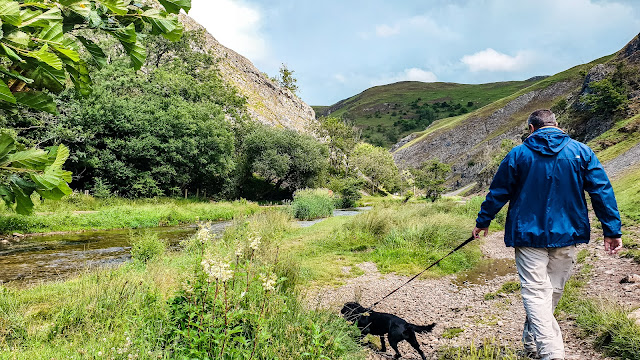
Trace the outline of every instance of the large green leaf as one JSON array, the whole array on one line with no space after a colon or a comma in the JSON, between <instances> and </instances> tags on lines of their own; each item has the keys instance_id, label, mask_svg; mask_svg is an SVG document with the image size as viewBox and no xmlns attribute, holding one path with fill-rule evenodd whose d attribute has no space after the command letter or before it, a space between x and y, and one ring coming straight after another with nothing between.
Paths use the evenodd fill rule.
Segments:
<instances>
[{"instance_id":1,"label":"large green leaf","mask_svg":"<svg viewBox=\"0 0 640 360\"><path fill-rule=\"evenodd\" d=\"M0 196L5 203L7 207L12 207L15 201L15 197L13 193L10 188L10 187L4 185L0 185Z\"/></svg>"},{"instance_id":2,"label":"large green leaf","mask_svg":"<svg viewBox=\"0 0 640 360\"><path fill-rule=\"evenodd\" d=\"M60 10L56 5L54 7L45 12L37 11L24 10L21 15L22 17L22 22L19 27L33 26L42 27L48 27L52 23L58 22L62 22L63 20L62 14Z\"/></svg>"},{"instance_id":3,"label":"large green leaf","mask_svg":"<svg viewBox=\"0 0 640 360\"><path fill-rule=\"evenodd\" d=\"M136 31L135 26L132 22L131 24L124 28L120 28L115 31L111 32L120 42L125 43L135 43L137 40L137 35Z\"/></svg>"},{"instance_id":4,"label":"large green leaf","mask_svg":"<svg viewBox=\"0 0 640 360\"><path fill-rule=\"evenodd\" d=\"M10 59L17 62L24 62L24 60L18 55L13 50L3 43L0 43L0 47L9 58Z\"/></svg>"},{"instance_id":5,"label":"large green leaf","mask_svg":"<svg viewBox=\"0 0 640 360\"><path fill-rule=\"evenodd\" d=\"M127 6L129 5L130 1L131 0L102 0L101 3L116 15L126 15L128 12Z\"/></svg>"},{"instance_id":6,"label":"large green leaf","mask_svg":"<svg viewBox=\"0 0 640 360\"><path fill-rule=\"evenodd\" d=\"M187 13L190 11L191 7L191 0L159 0L159 1L163 6L166 10L167 12L177 14L179 13L182 8Z\"/></svg>"},{"instance_id":7,"label":"large green leaf","mask_svg":"<svg viewBox=\"0 0 640 360\"><path fill-rule=\"evenodd\" d=\"M61 22L56 22L44 28L40 33L37 38L51 42L61 43L63 40L63 26Z\"/></svg>"},{"instance_id":8,"label":"large green leaf","mask_svg":"<svg viewBox=\"0 0 640 360\"><path fill-rule=\"evenodd\" d=\"M121 42L125 50L129 56L132 62L133 67L135 70L139 70L145 62L146 56L146 51L144 47L140 41L134 42L136 43Z\"/></svg>"},{"instance_id":9,"label":"large green leaf","mask_svg":"<svg viewBox=\"0 0 640 360\"><path fill-rule=\"evenodd\" d=\"M80 61L80 56L78 52L72 49L67 48L62 46L56 46L54 45L51 47L68 59L74 61L72 62L76 62Z\"/></svg>"},{"instance_id":10,"label":"large green leaf","mask_svg":"<svg viewBox=\"0 0 640 360\"><path fill-rule=\"evenodd\" d=\"M84 46L90 54L95 65L100 69L105 66L106 66L107 62L107 58L102 49L96 44L92 41L86 38L81 36L77 36L77 38Z\"/></svg>"},{"instance_id":11,"label":"large green leaf","mask_svg":"<svg viewBox=\"0 0 640 360\"><path fill-rule=\"evenodd\" d=\"M15 140L9 135L5 133L3 133L0 137L0 161L4 162L4 158L12 151L16 149L16 147Z\"/></svg>"},{"instance_id":12,"label":"large green leaf","mask_svg":"<svg viewBox=\"0 0 640 360\"><path fill-rule=\"evenodd\" d=\"M11 167L32 170L43 170L47 164L49 160L48 154L44 150L32 148L33 149L22 150L24 151L18 151L8 155L5 160L6 164Z\"/></svg>"},{"instance_id":13,"label":"large green leaf","mask_svg":"<svg viewBox=\"0 0 640 360\"><path fill-rule=\"evenodd\" d=\"M22 81L28 84L33 83L33 79L28 78L13 70L10 70L0 66L0 73L2 73L8 76Z\"/></svg>"},{"instance_id":14,"label":"large green leaf","mask_svg":"<svg viewBox=\"0 0 640 360\"><path fill-rule=\"evenodd\" d=\"M48 51L48 45L44 44L39 50L30 52L28 55L39 60L40 61L48 65L57 70L62 70L63 64L61 60L57 55L53 53Z\"/></svg>"},{"instance_id":15,"label":"large green leaf","mask_svg":"<svg viewBox=\"0 0 640 360\"><path fill-rule=\"evenodd\" d=\"M8 86L4 81L0 80L0 100L13 104L17 103L16 102L16 99L12 93L11 92Z\"/></svg>"},{"instance_id":16,"label":"large green leaf","mask_svg":"<svg viewBox=\"0 0 640 360\"><path fill-rule=\"evenodd\" d=\"M152 26L152 27L156 34L160 34L167 39L171 41L178 41L182 35L183 29L182 24L175 15L169 15L164 12L157 9L150 9L142 13L142 14Z\"/></svg>"},{"instance_id":17,"label":"large green leaf","mask_svg":"<svg viewBox=\"0 0 640 360\"><path fill-rule=\"evenodd\" d=\"M49 148L49 155L54 156L54 160L55 159L51 165L52 167L61 168L69 157L70 153L69 149L64 144L60 144L60 145ZM68 183L72 180L69 178Z\"/></svg>"},{"instance_id":18,"label":"large green leaf","mask_svg":"<svg viewBox=\"0 0 640 360\"><path fill-rule=\"evenodd\" d=\"M22 215L27 215L32 213L34 205L30 198L30 196L34 189L32 188L24 188L20 186L15 182L12 181L10 187L12 192L15 197L16 207L15 212Z\"/></svg>"},{"instance_id":19,"label":"large green leaf","mask_svg":"<svg viewBox=\"0 0 640 360\"><path fill-rule=\"evenodd\" d=\"M28 76L34 79L34 86L37 88L45 88L55 92L58 92L63 90L65 86L66 79L66 75L65 71L61 69L59 70L47 65L43 63L39 63L37 67Z\"/></svg>"},{"instance_id":20,"label":"large green leaf","mask_svg":"<svg viewBox=\"0 0 640 360\"><path fill-rule=\"evenodd\" d=\"M14 94L18 103L20 104L36 110L43 111L56 115L58 114L56 103L52 97L46 93L34 91L29 91L27 92L18 92Z\"/></svg>"},{"instance_id":21,"label":"large green leaf","mask_svg":"<svg viewBox=\"0 0 640 360\"><path fill-rule=\"evenodd\" d=\"M0 18L4 22L16 26L20 25L21 21L20 12L20 5L18 2L9 0L0 0Z\"/></svg>"},{"instance_id":22,"label":"large green leaf","mask_svg":"<svg viewBox=\"0 0 640 360\"><path fill-rule=\"evenodd\" d=\"M62 182L59 186L54 188L50 190L46 190L38 189L36 190L42 198L46 199L55 200L59 200L63 198L63 197L72 193L72 189L68 185L67 183Z\"/></svg>"},{"instance_id":23,"label":"large green leaf","mask_svg":"<svg viewBox=\"0 0 640 360\"><path fill-rule=\"evenodd\" d=\"M55 188L59 188L62 183L71 182L71 172L63 170L59 168L55 168L51 167L44 172L39 174L30 174L30 178L36 185L38 189L51 190Z\"/></svg>"},{"instance_id":24,"label":"large green leaf","mask_svg":"<svg viewBox=\"0 0 640 360\"><path fill-rule=\"evenodd\" d=\"M92 81L89 74L89 70L86 63L84 61L80 61L75 64L67 64L66 69L76 89L80 94L84 96L88 96L92 91Z\"/></svg>"},{"instance_id":25,"label":"large green leaf","mask_svg":"<svg viewBox=\"0 0 640 360\"><path fill-rule=\"evenodd\" d=\"M30 40L30 38L28 34L22 31L18 30L15 30L11 32L6 34L5 35L3 40L7 41L8 44L24 48L28 47Z\"/></svg>"}]
</instances>

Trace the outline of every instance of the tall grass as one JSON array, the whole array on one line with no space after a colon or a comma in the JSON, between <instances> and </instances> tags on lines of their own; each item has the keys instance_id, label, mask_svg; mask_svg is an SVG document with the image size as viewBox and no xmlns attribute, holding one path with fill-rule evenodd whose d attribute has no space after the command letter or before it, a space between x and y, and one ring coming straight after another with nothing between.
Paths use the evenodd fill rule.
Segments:
<instances>
[{"instance_id":1,"label":"tall grass","mask_svg":"<svg viewBox=\"0 0 640 360\"><path fill-rule=\"evenodd\" d=\"M496 344L496 340L485 340L480 346L476 346L472 343L469 347L461 348L447 348L439 351L439 359L442 360L522 360L529 359L526 357L521 357L512 349L508 347Z\"/></svg>"},{"instance_id":2,"label":"tall grass","mask_svg":"<svg viewBox=\"0 0 640 360\"><path fill-rule=\"evenodd\" d=\"M309 220L331 216L335 207L335 200L327 189L303 189L295 192L293 201L291 205L293 216L298 219L305 220Z\"/></svg>"}]
</instances>

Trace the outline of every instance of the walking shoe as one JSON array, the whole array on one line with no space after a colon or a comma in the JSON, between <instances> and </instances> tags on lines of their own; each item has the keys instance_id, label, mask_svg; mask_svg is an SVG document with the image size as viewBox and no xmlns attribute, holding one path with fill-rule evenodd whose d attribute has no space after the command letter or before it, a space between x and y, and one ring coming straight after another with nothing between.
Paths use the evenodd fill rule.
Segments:
<instances>
[{"instance_id":1,"label":"walking shoe","mask_svg":"<svg viewBox=\"0 0 640 360\"><path fill-rule=\"evenodd\" d=\"M526 350L519 350L516 355L520 357L524 357L530 359L540 359L540 358L536 350L528 350L524 349Z\"/></svg>"}]
</instances>

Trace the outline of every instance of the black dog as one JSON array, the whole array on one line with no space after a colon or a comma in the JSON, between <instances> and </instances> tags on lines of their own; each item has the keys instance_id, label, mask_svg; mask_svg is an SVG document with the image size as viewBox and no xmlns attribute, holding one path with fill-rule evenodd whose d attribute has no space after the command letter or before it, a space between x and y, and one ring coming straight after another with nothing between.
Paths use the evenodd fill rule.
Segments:
<instances>
[{"instance_id":1,"label":"black dog","mask_svg":"<svg viewBox=\"0 0 640 360\"><path fill-rule=\"evenodd\" d=\"M396 345L401 341L407 340L411 345L419 353L423 360L426 360L425 355L420 348L416 338L416 332L421 333L429 332L435 327L435 323L425 326L416 325L409 323L397 316L391 314L372 311L362 306L356 302L347 302L342 309L341 313L346 320L355 322L360 330L363 337L368 334L380 336L382 352L386 352L386 348L384 335L388 333L388 340L391 347L395 350L396 354L394 358L399 359L401 355Z\"/></svg>"}]
</instances>

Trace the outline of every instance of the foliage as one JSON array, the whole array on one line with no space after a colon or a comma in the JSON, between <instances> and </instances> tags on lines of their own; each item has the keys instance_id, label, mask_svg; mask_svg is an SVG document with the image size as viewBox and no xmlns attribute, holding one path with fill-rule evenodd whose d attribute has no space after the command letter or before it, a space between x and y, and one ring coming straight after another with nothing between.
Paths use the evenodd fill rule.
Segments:
<instances>
[{"instance_id":1,"label":"foliage","mask_svg":"<svg viewBox=\"0 0 640 360\"><path fill-rule=\"evenodd\" d=\"M331 167L336 173L348 175L354 171L350 163L350 156L359 139L359 131L349 123L339 118L333 117L325 117L318 120L319 125L315 130L318 135L328 139L329 155L329 160Z\"/></svg>"},{"instance_id":2,"label":"foliage","mask_svg":"<svg viewBox=\"0 0 640 360\"><path fill-rule=\"evenodd\" d=\"M637 169L632 169L613 180L613 184L619 209L624 222L629 222L632 224L636 224L640 223L640 169L636 168Z\"/></svg>"},{"instance_id":3,"label":"foliage","mask_svg":"<svg viewBox=\"0 0 640 360\"><path fill-rule=\"evenodd\" d=\"M486 300L490 300L494 299L500 294L509 294L514 293L520 291L521 287L520 283L516 281L510 281L503 284L502 285L500 289L499 289L495 292L490 292L486 294L485 293L484 299Z\"/></svg>"},{"instance_id":4,"label":"foliage","mask_svg":"<svg viewBox=\"0 0 640 360\"><path fill-rule=\"evenodd\" d=\"M159 239L157 234L149 231L142 231L144 232L130 234L131 254L133 259L146 263L152 260L156 259L164 254L166 250L166 243L161 239Z\"/></svg>"},{"instance_id":5,"label":"foliage","mask_svg":"<svg viewBox=\"0 0 640 360\"><path fill-rule=\"evenodd\" d=\"M613 82L608 78L588 84L591 91L589 94L583 96L583 100L590 108L589 110L593 113L609 115L625 109L628 103L627 94L624 88L620 86L615 86Z\"/></svg>"},{"instance_id":6,"label":"foliage","mask_svg":"<svg viewBox=\"0 0 640 360\"><path fill-rule=\"evenodd\" d=\"M523 360L528 358L519 357L516 352L516 351L508 347L503 346L496 343L495 339L491 340L486 339L481 346L476 346L472 343L469 347L446 348L440 351L439 360Z\"/></svg>"},{"instance_id":7,"label":"foliage","mask_svg":"<svg viewBox=\"0 0 640 360\"><path fill-rule=\"evenodd\" d=\"M92 82L88 65L104 66L107 59L101 47L85 36L89 34L102 33L110 35L119 42L129 56L134 69L139 70L146 58L145 49L138 36L138 32L142 29L156 35L161 35L170 40L178 40L182 34L183 28L176 15L182 10L190 11L190 0L162 0L163 10L144 5L132 5L130 0L111 1L81 0L67 0L27 2L23 0L3 0L1 16L3 31L0 41L0 55L3 65L0 69L2 80L0 84L0 105L5 108L20 104L41 111L56 113L56 106L52 98L42 90L58 92L65 88L68 78L80 94L90 94ZM80 54L86 51L90 60L83 59Z\"/></svg>"},{"instance_id":8,"label":"foliage","mask_svg":"<svg viewBox=\"0 0 640 360\"><path fill-rule=\"evenodd\" d=\"M399 175L397 167L390 152L383 148L364 143L358 143L355 148L352 157L353 164L371 181L372 189L372 193L380 192L380 187L387 191L393 191L399 186Z\"/></svg>"},{"instance_id":9,"label":"foliage","mask_svg":"<svg viewBox=\"0 0 640 360\"><path fill-rule=\"evenodd\" d=\"M303 189L295 191L293 201L291 204L292 213L295 218L303 220L310 220L318 218L327 217L332 215L334 208L334 199L327 189Z\"/></svg>"},{"instance_id":10,"label":"foliage","mask_svg":"<svg viewBox=\"0 0 640 360\"><path fill-rule=\"evenodd\" d=\"M35 192L45 199L58 200L72 192L67 183L71 181L71 172L63 170L62 167L69 155L69 149L63 145L49 147L47 151L35 148L28 149L16 143L13 137L7 132L1 132L0 137L0 195L7 207L15 209L16 213L24 215L32 213L34 205L30 196Z\"/></svg>"},{"instance_id":11,"label":"foliage","mask_svg":"<svg viewBox=\"0 0 640 360\"><path fill-rule=\"evenodd\" d=\"M424 163L418 168L410 170L414 176L415 182L415 186L425 192L425 197L433 201L438 199L446 188L443 185L451 171L450 165L441 162L437 160L432 160L432 161Z\"/></svg>"},{"instance_id":12,"label":"foliage","mask_svg":"<svg viewBox=\"0 0 640 360\"><path fill-rule=\"evenodd\" d=\"M298 90L297 79L293 75L295 71L291 70L283 63L279 69L279 73L276 79L274 79L280 86L289 90L293 93L296 94Z\"/></svg>"},{"instance_id":13,"label":"foliage","mask_svg":"<svg viewBox=\"0 0 640 360\"><path fill-rule=\"evenodd\" d=\"M341 208L351 208L356 206L358 200L360 200L362 196L361 191L365 184L363 179L352 177L346 177L342 178L338 177L332 177L326 186L339 196L336 199L336 207Z\"/></svg>"},{"instance_id":14,"label":"foliage","mask_svg":"<svg viewBox=\"0 0 640 360\"><path fill-rule=\"evenodd\" d=\"M295 130L271 128L273 127L255 125L244 139L241 151L244 157L244 179L245 183L255 175L267 182L274 185L276 189L284 188L291 192L306 187L311 187L326 170L328 153L327 147L308 135L299 134Z\"/></svg>"},{"instance_id":15,"label":"foliage","mask_svg":"<svg viewBox=\"0 0 640 360\"><path fill-rule=\"evenodd\" d=\"M481 170L480 174L480 178L483 185L487 185L490 184L501 163L509 152L517 145L516 141L509 139L503 139L500 146L500 150L493 154L487 166Z\"/></svg>"}]
</instances>

